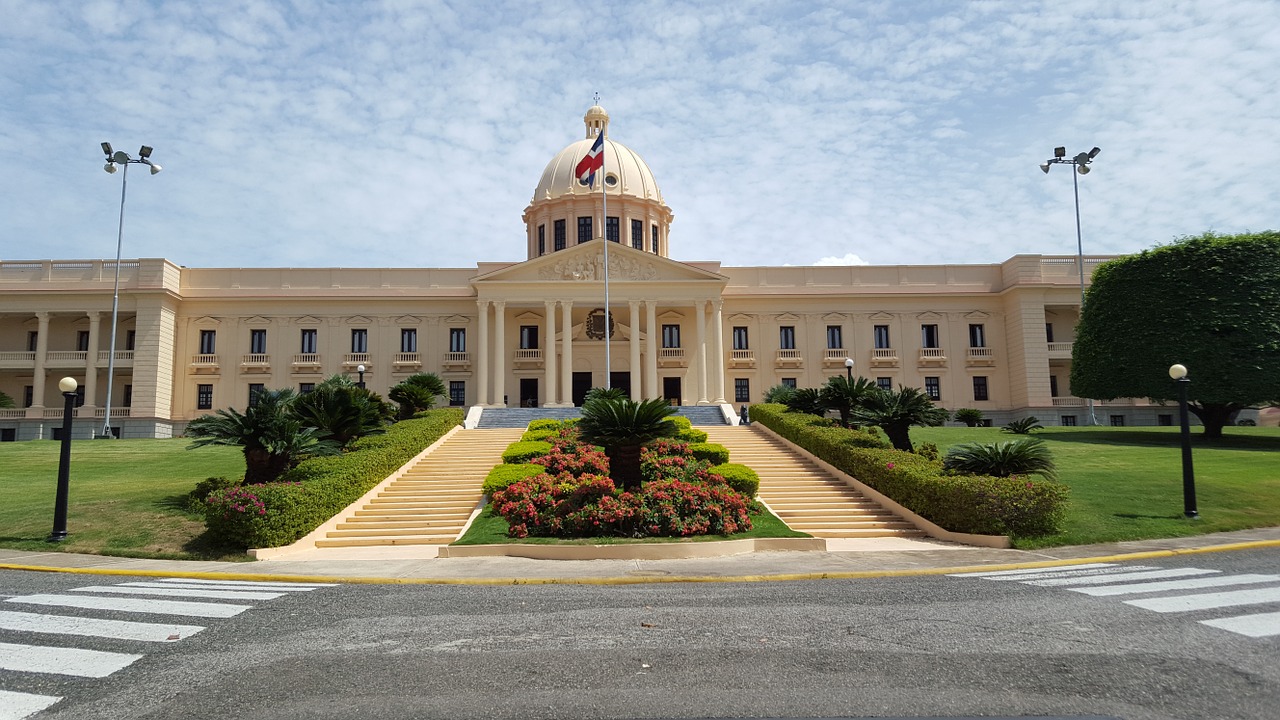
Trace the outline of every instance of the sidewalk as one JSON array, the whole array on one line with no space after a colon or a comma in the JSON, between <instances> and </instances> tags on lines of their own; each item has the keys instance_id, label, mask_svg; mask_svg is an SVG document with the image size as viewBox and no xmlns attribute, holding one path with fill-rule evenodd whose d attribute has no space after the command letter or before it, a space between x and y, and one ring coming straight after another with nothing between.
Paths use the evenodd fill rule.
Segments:
<instances>
[{"instance_id":1,"label":"sidewalk","mask_svg":"<svg viewBox=\"0 0 1280 720\"><path fill-rule=\"evenodd\" d=\"M758 552L710 558L666 560L537 560L503 557L419 559L387 553L379 557L339 557L243 562L182 561L121 558L54 552L36 552L0 549L0 568L118 575L205 576L228 579L299 580L375 583L508 584L537 583L623 584L653 582L797 580L943 573L978 567L1031 566L1080 563L1086 559L1159 556L1260 547L1280 547L1280 527L1189 537L1031 550L974 548L933 541L863 540L823 552Z\"/></svg>"}]
</instances>

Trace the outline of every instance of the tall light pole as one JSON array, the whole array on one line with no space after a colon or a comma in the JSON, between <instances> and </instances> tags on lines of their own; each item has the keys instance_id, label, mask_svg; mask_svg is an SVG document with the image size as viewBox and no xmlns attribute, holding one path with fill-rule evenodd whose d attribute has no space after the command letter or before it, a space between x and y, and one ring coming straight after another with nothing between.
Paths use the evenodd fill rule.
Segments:
<instances>
[{"instance_id":1,"label":"tall light pole","mask_svg":"<svg viewBox=\"0 0 1280 720\"><path fill-rule=\"evenodd\" d=\"M71 377L63 377L58 384L64 398L64 406L59 465L56 492L54 525L48 541L55 542L64 540L67 535L67 519L69 488L69 471L71 448L71 438L73 426L74 405L77 399L77 381Z\"/></svg>"},{"instance_id":2,"label":"tall light pole","mask_svg":"<svg viewBox=\"0 0 1280 720\"><path fill-rule=\"evenodd\" d=\"M1087 175L1090 171L1089 166L1094 158L1100 153L1100 148L1095 146L1089 152L1081 152L1068 160L1065 147L1055 147L1054 152L1054 157L1046 161L1039 166L1044 173L1048 174L1052 165L1057 164L1071 165L1075 167L1076 172L1072 174L1077 235L1077 262L1079 274L1081 301L1080 307L1082 316L1085 299L1085 278L1078 185L1077 175ZM1093 401L1090 397L1087 401L1090 425L1099 425L1095 414Z\"/></svg>"},{"instance_id":3,"label":"tall light pole","mask_svg":"<svg viewBox=\"0 0 1280 720\"><path fill-rule=\"evenodd\" d=\"M1188 389L1190 381L1187 368L1180 364L1174 364L1169 369L1169 376L1177 382L1179 391L1180 421L1184 506L1184 516L1189 519L1198 519L1198 514L1190 438L1190 427L1188 405Z\"/></svg>"},{"instance_id":4,"label":"tall light pole","mask_svg":"<svg viewBox=\"0 0 1280 720\"><path fill-rule=\"evenodd\" d=\"M128 165L137 163L149 166L152 176L163 170L160 165L152 162L149 158L154 150L149 146L141 146L138 158L134 158L122 151L113 151L110 142L102 142L101 147L107 159L104 169L109 174L115 173L118 165L123 166L121 195L114 283L106 399L103 431L103 437L111 439L111 401L112 397L117 334L121 259L125 197L126 199Z\"/></svg>"}]
</instances>

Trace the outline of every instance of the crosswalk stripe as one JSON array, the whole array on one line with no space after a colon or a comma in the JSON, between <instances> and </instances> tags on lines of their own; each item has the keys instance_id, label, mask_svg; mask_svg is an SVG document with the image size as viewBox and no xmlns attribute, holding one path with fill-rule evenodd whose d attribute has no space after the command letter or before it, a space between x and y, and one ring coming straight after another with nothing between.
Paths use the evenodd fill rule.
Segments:
<instances>
[{"instance_id":1,"label":"crosswalk stripe","mask_svg":"<svg viewBox=\"0 0 1280 720\"><path fill-rule=\"evenodd\" d=\"M98 678L105 677L131 664L144 656L139 654L130 654L58 647L51 647L0 643L0 669L51 674Z\"/></svg>"},{"instance_id":2,"label":"crosswalk stripe","mask_svg":"<svg viewBox=\"0 0 1280 720\"><path fill-rule=\"evenodd\" d=\"M1268 637L1280 635L1280 612L1270 612L1227 618L1200 621L1202 624L1215 627L1251 637Z\"/></svg>"},{"instance_id":3,"label":"crosswalk stripe","mask_svg":"<svg viewBox=\"0 0 1280 720\"><path fill-rule=\"evenodd\" d=\"M249 605L127 598L65 595L57 594L37 594L6 599L6 602L127 612L221 618L232 617L253 607Z\"/></svg>"},{"instance_id":4,"label":"crosswalk stripe","mask_svg":"<svg viewBox=\"0 0 1280 720\"><path fill-rule=\"evenodd\" d=\"M206 589L162 588L131 587L126 584L110 586L89 586L69 589L73 592L84 592L163 596L174 597L187 597L217 599L269 600L284 596L284 593Z\"/></svg>"},{"instance_id":5,"label":"crosswalk stripe","mask_svg":"<svg viewBox=\"0 0 1280 720\"><path fill-rule=\"evenodd\" d=\"M1093 596L1112 596L1116 595L1197 589L1278 581L1280 576L1271 575L1244 574L1239 575L1204 577L1158 582L1147 582L1113 586L1067 588L1072 591Z\"/></svg>"},{"instance_id":6,"label":"crosswalk stripe","mask_svg":"<svg viewBox=\"0 0 1280 720\"><path fill-rule=\"evenodd\" d=\"M1241 590L1178 596L1163 598L1139 599L1123 601L1127 604L1161 613L1190 611L1275 602L1280 602L1280 587L1272 588Z\"/></svg>"},{"instance_id":7,"label":"crosswalk stripe","mask_svg":"<svg viewBox=\"0 0 1280 720\"><path fill-rule=\"evenodd\" d=\"M1142 571L1159 569L1154 566L1138 566L1128 567L1114 566L1116 567L1099 568L1076 571L1064 569L1020 576L982 578L988 580L1010 582L1026 582L1034 580L1044 580L1051 579L1102 576L1134 571Z\"/></svg>"},{"instance_id":8,"label":"crosswalk stripe","mask_svg":"<svg viewBox=\"0 0 1280 720\"><path fill-rule=\"evenodd\" d=\"M21 720L51 706L63 698L59 696L50 696L0 690L0 720Z\"/></svg>"},{"instance_id":9,"label":"crosswalk stripe","mask_svg":"<svg viewBox=\"0 0 1280 720\"><path fill-rule=\"evenodd\" d=\"M338 586L333 583L305 583L265 581L218 580L174 578L165 578L158 581L164 583L190 585L204 585L257 587L288 591L308 591L320 588Z\"/></svg>"},{"instance_id":10,"label":"crosswalk stripe","mask_svg":"<svg viewBox=\"0 0 1280 720\"><path fill-rule=\"evenodd\" d=\"M87 636L151 642L164 642L178 640L195 634L203 630L203 626L151 623L6 611L0 611L0 629L47 634Z\"/></svg>"},{"instance_id":11,"label":"crosswalk stripe","mask_svg":"<svg viewBox=\"0 0 1280 720\"><path fill-rule=\"evenodd\" d=\"M1080 577L1059 578L1025 582L1029 585L1047 587L1056 587L1070 585L1094 585L1126 582L1134 580L1155 579L1204 575L1221 573L1217 570L1192 568L1177 568L1173 569L1144 571Z\"/></svg>"},{"instance_id":12,"label":"crosswalk stripe","mask_svg":"<svg viewBox=\"0 0 1280 720\"><path fill-rule=\"evenodd\" d=\"M1114 563L1091 563L1054 568L1036 568L996 571L969 572L949 574L950 577L993 577L1008 576L1013 577L1057 571L1070 571L1099 568L1115 567Z\"/></svg>"}]
</instances>

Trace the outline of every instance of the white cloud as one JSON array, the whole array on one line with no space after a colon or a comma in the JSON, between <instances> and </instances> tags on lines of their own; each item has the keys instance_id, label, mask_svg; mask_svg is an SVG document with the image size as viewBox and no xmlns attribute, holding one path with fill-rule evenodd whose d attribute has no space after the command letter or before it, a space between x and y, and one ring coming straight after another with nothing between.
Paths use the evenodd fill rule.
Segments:
<instances>
[{"instance_id":1,"label":"white cloud","mask_svg":"<svg viewBox=\"0 0 1280 720\"><path fill-rule=\"evenodd\" d=\"M813 263L816 266L856 266L869 265L870 263L853 253L848 253L841 257L824 257Z\"/></svg>"}]
</instances>

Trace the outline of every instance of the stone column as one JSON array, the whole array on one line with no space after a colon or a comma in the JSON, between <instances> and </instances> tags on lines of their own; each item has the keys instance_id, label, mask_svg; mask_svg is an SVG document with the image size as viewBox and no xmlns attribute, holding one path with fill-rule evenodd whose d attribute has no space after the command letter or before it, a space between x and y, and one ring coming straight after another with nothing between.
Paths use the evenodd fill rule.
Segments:
<instances>
[{"instance_id":1,"label":"stone column","mask_svg":"<svg viewBox=\"0 0 1280 720\"><path fill-rule=\"evenodd\" d=\"M561 300L562 317L561 384L560 390L561 404L565 407L573 407L572 386L572 369L573 365L572 350L572 300Z\"/></svg>"},{"instance_id":2,"label":"stone column","mask_svg":"<svg viewBox=\"0 0 1280 720\"><path fill-rule=\"evenodd\" d=\"M33 373L33 408L43 408L46 376L45 368L47 351L50 315L46 312L35 312L38 321L37 338L35 353Z\"/></svg>"},{"instance_id":3,"label":"stone column","mask_svg":"<svg viewBox=\"0 0 1280 720\"><path fill-rule=\"evenodd\" d=\"M96 407L96 392L98 357L98 349L101 313L91 311L86 313L89 320L89 335L84 384L85 388L85 407Z\"/></svg>"},{"instance_id":4,"label":"stone column","mask_svg":"<svg viewBox=\"0 0 1280 720\"><path fill-rule=\"evenodd\" d=\"M644 399L642 384L640 336L639 327L639 300L630 300L628 304L630 313L630 327L631 333L629 345L630 353L630 373L631 391L630 396L632 400L637 401Z\"/></svg>"},{"instance_id":5,"label":"stone column","mask_svg":"<svg viewBox=\"0 0 1280 720\"><path fill-rule=\"evenodd\" d=\"M698 300L694 303L696 314L696 338L695 351L697 367L696 369L697 405L708 405L707 392L707 367L705 301Z\"/></svg>"},{"instance_id":6,"label":"stone column","mask_svg":"<svg viewBox=\"0 0 1280 720\"><path fill-rule=\"evenodd\" d=\"M659 387L658 376L658 355L660 351L660 330L656 323L656 303L651 300L646 300L646 331L647 335L646 350L646 367L645 390L649 399L660 398L663 390Z\"/></svg>"},{"instance_id":7,"label":"stone column","mask_svg":"<svg viewBox=\"0 0 1280 720\"><path fill-rule=\"evenodd\" d=\"M556 366L557 350L555 344L555 317L556 301L547 299L544 303L545 311L545 335L544 366L545 372L544 387L542 393L542 403L544 407L556 405Z\"/></svg>"},{"instance_id":8,"label":"stone column","mask_svg":"<svg viewBox=\"0 0 1280 720\"><path fill-rule=\"evenodd\" d=\"M488 356L489 350L488 337L489 300L477 300L478 312L479 310L477 349L478 405L486 407L489 403L489 379Z\"/></svg>"},{"instance_id":9,"label":"stone column","mask_svg":"<svg viewBox=\"0 0 1280 720\"><path fill-rule=\"evenodd\" d=\"M712 336L712 353L715 359L712 368L712 375L714 384L713 403L722 404L726 403L725 394L725 358L723 338L722 301L718 299L712 301L713 313Z\"/></svg>"},{"instance_id":10,"label":"stone column","mask_svg":"<svg viewBox=\"0 0 1280 720\"><path fill-rule=\"evenodd\" d=\"M505 339L505 301L494 301L495 320L494 327L494 364L495 368L494 381L494 393L493 404L502 407L507 407L505 386L506 372Z\"/></svg>"}]
</instances>

